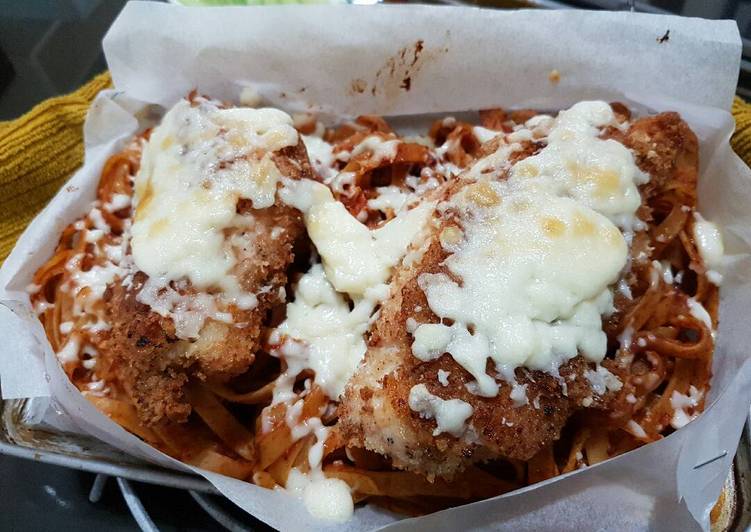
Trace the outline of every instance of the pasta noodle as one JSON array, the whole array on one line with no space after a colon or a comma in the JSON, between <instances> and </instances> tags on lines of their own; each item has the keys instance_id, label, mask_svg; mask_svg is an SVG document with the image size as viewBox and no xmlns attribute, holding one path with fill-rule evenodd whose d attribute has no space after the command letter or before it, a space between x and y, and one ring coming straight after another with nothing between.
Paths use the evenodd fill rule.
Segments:
<instances>
[{"instance_id":1,"label":"pasta noodle","mask_svg":"<svg viewBox=\"0 0 751 532\"><path fill-rule=\"evenodd\" d=\"M166 421L151 427L141 421L127 383L118 381L116 363L108 355L108 325L102 321L111 284L127 276L128 237L134 210L130 202L148 130L105 163L92 212L63 230L53 256L35 273L32 300L50 342L69 378L93 405L131 433L179 460L269 488L286 486L291 470L311 471L310 457L318 443L325 476L347 482L356 502L368 500L399 512L418 514L493 496L597 463L668 435L685 420L702 412L709 387L718 305L718 287L707 279L707 268L694 237L696 190L696 153L684 155L673 169L654 167L638 135L627 136L624 129L612 128L602 133L634 149L640 167L652 175L650 182L641 186L642 206L638 213L647 230L636 230L630 245L630 267L615 298L616 311L603 322L609 345L605 366L621 377L624 384L605 409L583 410L569 420L561 438L543 447L529 461L498 459L470 466L450 481L395 469L388 458L361 448L348 446L338 427L336 404L304 371L294 380L293 391L303 402L297 413L290 402L274 403L276 380L289 366L267 355L275 348L269 340L245 373L226 382L191 380L184 390L193 411L186 423ZM436 121L423 139L402 138L380 116L366 116L325 132L322 139L330 143L335 175L326 182L336 199L368 227L374 228L395 217L401 203L417 202L425 193L453 180L487 150L472 124L448 118ZM508 135L538 112L494 109L480 112L478 126ZM612 104L620 122L632 119L626 106ZM297 278L307 266L296 261L290 268L290 278ZM281 322L278 308L265 324L268 328ZM316 123L300 124L301 133L313 134ZM540 149L532 138L523 157ZM289 427L290 415L305 431ZM654 134L657 126L646 121L645 129ZM691 400L676 409L676 398Z\"/></svg>"}]
</instances>

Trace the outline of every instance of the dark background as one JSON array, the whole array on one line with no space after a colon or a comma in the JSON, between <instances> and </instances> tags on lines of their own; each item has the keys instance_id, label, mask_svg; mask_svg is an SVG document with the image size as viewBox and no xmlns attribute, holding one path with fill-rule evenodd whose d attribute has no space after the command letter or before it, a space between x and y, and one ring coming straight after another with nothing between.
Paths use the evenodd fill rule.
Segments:
<instances>
[{"instance_id":1,"label":"dark background","mask_svg":"<svg viewBox=\"0 0 751 532\"><path fill-rule=\"evenodd\" d=\"M43 99L72 90L106 68L100 47L101 38L124 4L126 0L0 0L0 120L15 118ZM751 36L751 0L654 0L647 2L639 0L634 3L640 11L662 10L684 15L711 18L728 18L737 20L743 36ZM435 3L469 4L488 6L522 5L528 3L553 6L565 4L588 8L624 9L628 4L628 0L528 0L429 0ZM12 64L14 75L9 73L8 64ZM369 3L365 0L355 0L354 3Z\"/></svg>"}]
</instances>

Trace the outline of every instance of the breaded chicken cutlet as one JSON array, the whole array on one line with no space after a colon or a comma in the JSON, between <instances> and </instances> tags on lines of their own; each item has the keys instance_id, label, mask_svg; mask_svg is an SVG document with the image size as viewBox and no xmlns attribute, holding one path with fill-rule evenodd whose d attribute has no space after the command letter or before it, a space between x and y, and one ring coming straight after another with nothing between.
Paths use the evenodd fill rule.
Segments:
<instances>
[{"instance_id":1,"label":"breaded chicken cutlet","mask_svg":"<svg viewBox=\"0 0 751 532\"><path fill-rule=\"evenodd\" d=\"M634 302L620 293L615 296L615 311L606 319L605 330L608 334L609 356L601 364L618 379L619 384L595 394L589 377L595 365L578 355L559 367L559 378L546 372L517 368L515 372L516 385L525 387L525 398L515 397L514 388L501 380L500 392L495 397L484 397L471 392L472 375L447 352L429 361L419 360L412 352L415 324L442 323L432 310L420 282L420 275L443 273L462 283L445 265L450 254L440 240L446 227L461 226L463 220L449 212L436 210L421 259L415 263L398 267L392 278L391 298L384 303L372 330L365 359L349 383L339 409L339 423L348 446L367 449L388 457L394 467L423 474L430 478L441 477L450 479L471 464L499 458L527 460L560 437L564 425L575 412L585 408L602 410L602 423L624 422L633 407L627 399L636 381L628 365L612 355L618 346L617 338L624 330L623 319ZM695 136L676 113L664 113L632 121L628 128L609 127L603 130L600 138L615 139L632 150L637 166L651 177L648 183L640 185L642 204L636 215L644 222L662 221L670 212L658 212L663 200L671 199L675 182L682 182L684 190L695 190L698 168L698 144ZM436 420L422 415L410 405L410 390L419 385L425 386L429 394L446 401L458 399L471 406L471 429L460 436L438 431ZM636 231L631 252L632 270L650 265L652 252L661 244L652 239L653 230ZM449 199L478 180L466 171L459 179L444 186L435 199L440 202ZM543 141L527 140L512 156L512 164L536 154L546 145ZM499 146L497 137L479 149L480 156L492 156ZM621 124L629 118L622 105L614 104L614 110ZM694 207L695 196L678 198L678 204ZM492 177L506 180L508 167ZM633 285L631 289L637 296L647 288ZM488 359L487 372L492 375L495 370ZM620 412L618 419L608 417L610 411ZM633 284L632 278L627 276L626 283Z\"/></svg>"},{"instance_id":2,"label":"breaded chicken cutlet","mask_svg":"<svg viewBox=\"0 0 751 532\"><path fill-rule=\"evenodd\" d=\"M449 116L434 122L427 136L401 137L379 117L364 117L328 130L312 116L292 116L273 108L235 107L193 93L166 111L158 127L143 132L105 164L90 211L65 227L53 256L35 275L27 291L63 370L86 399L129 432L184 463L300 496L314 514L326 505L348 512L365 499L397 512L424 513L490 497L588 467L660 439L685 426L703 411L710 383L724 253L720 229L696 211L698 142L678 113L665 113L634 120L625 106L597 100L579 102L551 116L533 111L481 110L479 125Z\"/></svg>"},{"instance_id":3,"label":"breaded chicken cutlet","mask_svg":"<svg viewBox=\"0 0 751 532\"><path fill-rule=\"evenodd\" d=\"M236 305L227 308L232 320L223 321L209 316L194 339L178 338L173 318L161 315L139 300L139 294L147 287L148 277L143 271L136 272L130 284L115 284L105 294L107 319L111 328L97 363L97 373L106 379L118 381L132 399L141 420L148 426L164 422L185 422L192 410L183 390L191 378L218 384L245 372L253 362L260 345L262 328L273 306L285 302L284 287L287 281L287 269L294 259L293 247L306 234L299 212L277 201L271 206L255 210L249 200L240 199L237 203L236 212L243 224L225 230L225 236L236 262L231 273L237 280L242 291L255 295L255 304L246 310ZM302 139L294 146L286 147L272 154L271 158L282 177L295 180L312 178L313 174ZM169 287L184 296L198 293L189 283L173 284Z\"/></svg>"}]
</instances>

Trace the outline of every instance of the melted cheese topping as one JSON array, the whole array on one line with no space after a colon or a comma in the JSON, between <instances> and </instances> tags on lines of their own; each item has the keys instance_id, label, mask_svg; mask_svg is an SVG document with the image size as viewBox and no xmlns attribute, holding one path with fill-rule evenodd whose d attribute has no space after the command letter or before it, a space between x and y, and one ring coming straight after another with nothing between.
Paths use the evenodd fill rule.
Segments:
<instances>
[{"instance_id":1,"label":"melted cheese topping","mask_svg":"<svg viewBox=\"0 0 751 532\"><path fill-rule=\"evenodd\" d=\"M707 269L707 276L710 281L717 285L721 284L722 276L724 249L721 233L717 225L706 220L698 213L694 213L695 217L693 228L693 233L694 241Z\"/></svg>"},{"instance_id":2,"label":"melted cheese topping","mask_svg":"<svg viewBox=\"0 0 751 532\"><path fill-rule=\"evenodd\" d=\"M74 334L67 341L56 355L59 361L64 364L78 361L81 344L79 337Z\"/></svg>"},{"instance_id":3,"label":"melted cheese topping","mask_svg":"<svg viewBox=\"0 0 751 532\"><path fill-rule=\"evenodd\" d=\"M351 518L354 511L354 504L348 484L342 480L333 478L326 478L320 470L314 471L308 474L303 473L296 468L291 468L285 487L292 494L301 499L312 516L324 520L334 522L345 522Z\"/></svg>"},{"instance_id":4,"label":"melted cheese topping","mask_svg":"<svg viewBox=\"0 0 751 532\"><path fill-rule=\"evenodd\" d=\"M616 124L613 111L606 102L579 102L568 110L561 111L555 120L548 136L548 145L537 155L527 158L515 165L512 171L512 178L528 180L531 187L542 189L560 196L567 196L606 216L621 228L632 229L637 223L635 213L641 202L637 185L645 183L649 178L636 166L632 152L622 144L612 139L604 140L599 138L600 127Z\"/></svg>"},{"instance_id":5,"label":"melted cheese topping","mask_svg":"<svg viewBox=\"0 0 751 532\"><path fill-rule=\"evenodd\" d=\"M404 212L378 229L371 230L351 215L341 203L335 200L329 188L311 180L287 181L279 193L282 200L302 211L308 233L322 259L326 275L336 290L358 296L364 296L367 290L387 281L394 266L401 260L409 245L413 241L427 221L433 210L432 203L424 203L411 210Z\"/></svg>"},{"instance_id":6,"label":"melted cheese topping","mask_svg":"<svg viewBox=\"0 0 751 532\"><path fill-rule=\"evenodd\" d=\"M276 330L272 341L286 336L304 344L305 348L297 350L290 346L283 350L287 364L287 369L278 382L274 392L274 402L287 401L294 397L292 389L296 376L304 369L309 368L315 371L315 381L330 398L338 398L342 393L346 384L365 354L366 346L363 336L368 327L369 319L375 305L374 299L362 299L351 311L345 297L336 291L326 277L321 264L316 264L299 281L295 291L295 300L287 305L287 318Z\"/></svg>"},{"instance_id":7,"label":"melted cheese topping","mask_svg":"<svg viewBox=\"0 0 751 532\"><path fill-rule=\"evenodd\" d=\"M303 141L306 147L310 162L317 173L325 182L329 182L337 175L337 171L333 168L336 159L333 153L333 146L318 136L314 135L303 135Z\"/></svg>"},{"instance_id":8,"label":"melted cheese topping","mask_svg":"<svg viewBox=\"0 0 751 532\"><path fill-rule=\"evenodd\" d=\"M398 212L402 210L407 205L420 199L416 195L405 191L396 186L376 187L377 196L367 201L367 207L372 210L377 210L388 214L389 211Z\"/></svg>"},{"instance_id":9,"label":"melted cheese topping","mask_svg":"<svg viewBox=\"0 0 751 532\"><path fill-rule=\"evenodd\" d=\"M694 386L692 384L689 389L689 394L688 396L674 390L671 396L670 400L674 413L671 419L670 423L673 428L677 429L681 428L698 416L698 412L691 414L686 412L687 408L693 410L698 406L704 394Z\"/></svg>"},{"instance_id":10,"label":"melted cheese topping","mask_svg":"<svg viewBox=\"0 0 751 532\"><path fill-rule=\"evenodd\" d=\"M226 248L223 230L233 225L238 199L250 199L257 210L274 204L277 184L281 176L269 153L297 144L298 136L288 115L276 109L220 108L213 103L203 100L194 105L183 99L166 114L144 148L141 167L135 182L136 213L132 231L132 250L136 266L151 277L169 281L187 277L198 290L217 286L228 292L236 289L236 281L228 274L235 262L233 254Z\"/></svg>"},{"instance_id":11,"label":"melted cheese topping","mask_svg":"<svg viewBox=\"0 0 751 532\"><path fill-rule=\"evenodd\" d=\"M702 322L711 332L713 339L716 333L713 327L711 316L704 306L694 298L688 298L687 302L689 307L690 314L694 317Z\"/></svg>"},{"instance_id":12,"label":"melted cheese topping","mask_svg":"<svg viewBox=\"0 0 751 532\"><path fill-rule=\"evenodd\" d=\"M387 159L391 160L396 156L398 146L400 141L395 139L391 140L385 140L381 137L377 135L370 135L361 141L351 152L351 156L356 156L362 153L370 152L370 159L376 161L381 161Z\"/></svg>"},{"instance_id":13,"label":"melted cheese topping","mask_svg":"<svg viewBox=\"0 0 751 532\"><path fill-rule=\"evenodd\" d=\"M434 437L444 432L460 438L466 432L466 421L473 413L473 407L462 400L454 399L445 400L430 393L424 384L418 384L411 388L408 401L411 410L418 412L423 419L435 419L437 425L433 432Z\"/></svg>"},{"instance_id":14,"label":"melted cheese topping","mask_svg":"<svg viewBox=\"0 0 751 532\"><path fill-rule=\"evenodd\" d=\"M443 263L462 283L457 283L447 274L423 274L417 279L427 298L431 309L438 317L452 319L453 325L422 324L414 332L413 355L426 361L447 352L477 380L470 388L481 396L495 396L499 388L495 378L485 372L488 356L501 376L513 383L515 367L523 366L556 374L560 364L580 353L588 360L599 363L606 354L607 338L602 329L601 314L612 311L612 294L608 286L616 281L627 260L627 243L616 224L629 231L637 224L635 212L641 203L637 185L645 180L629 150L615 141L598 139L600 127L615 122L611 108L603 102L583 102L562 113L553 121L545 120L533 127L549 127L548 144L541 152L514 165L506 181L489 181L481 176L509 168L508 158L519 146L503 143L495 153L475 164L464 177L478 181L463 188L445 207L458 212L462 227L447 227L440 236L443 247L452 254Z\"/></svg>"},{"instance_id":15,"label":"melted cheese topping","mask_svg":"<svg viewBox=\"0 0 751 532\"><path fill-rule=\"evenodd\" d=\"M302 405L293 389L297 377L304 369L313 369L316 383L330 399L338 399L365 354L366 346L363 336L371 323L376 306L389 296L388 282L393 268L402 259L411 243L420 235L433 208L431 203L401 213L379 229L371 230L354 218L339 201L335 201L328 186L310 180L296 181L287 180L279 194L283 201L303 212L306 228L321 257L322 264L315 264L299 281L295 291L295 300L287 305L286 320L271 333L270 342L280 346L271 353L285 358L286 368L274 385L273 403L287 402L287 422L295 439L314 430L318 442L310 448L308 458L311 469L310 475L291 474L285 487L302 498L312 515L329 520L345 520L352 514L353 502L347 484L337 479L326 479L321 471L320 460L328 430L317 417L300 424L298 410ZM348 294L353 304L352 310L342 293ZM368 149L385 151L381 143ZM457 429L448 418L449 430Z\"/></svg>"},{"instance_id":16,"label":"melted cheese topping","mask_svg":"<svg viewBox=\"0 0 751 532\"><path fill-rule=\"evenodd\" d=\"M432 204L424 204L412 210L404 211L381 228L370 230L350 214L342 204L334 199L328 187L312 180L295 181L287 180L280 194L282 200L303 212L307 230L323 262L315 265L300 280L295 291L295 300L287 305L287 319L272 333L271 342L280 345L279 354L287 361L287 368L277 381L274 392L274 403L289 401L296 397L292 389L296 378L303 369L314 369L316 383L333 399L338 398L364 355L366 347L363 337L370 324L374 310L389 295L388 281L394 266L401 260L410 245L422 231L433 208ZM343 294L348 294L354 304L351 310Z\"/></svg>"},{"instance_id":17,"label":"melted cheese topping","mask_svg":"<svg viewBox=\"0 0 751 532\"><path fill-rule=\"evenodd\" d=\"M491 140L500 134L501 132L488 129L484 127L480 126L474 126L472 129L474 135L477 140L482 144Z\"/></svg>"}]
</instances>

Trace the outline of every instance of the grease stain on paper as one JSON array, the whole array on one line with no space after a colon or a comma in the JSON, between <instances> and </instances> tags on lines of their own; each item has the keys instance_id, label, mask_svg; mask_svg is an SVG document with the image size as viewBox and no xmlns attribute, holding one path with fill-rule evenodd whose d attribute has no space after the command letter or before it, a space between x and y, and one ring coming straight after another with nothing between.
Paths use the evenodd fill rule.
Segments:
<instances>
[{"instance_id":1,"label":"grease stain on paper","mask_svg":"<svg viewBox=\"0 0 751 532\"><path fill-rule=\"evenodd\" d=\"M382 65L376 70L373 80L369 82L362 78L355 78L351 80L348 88L350 93L354 95L368 93L372 96L384 100L388 103L394 103L400 95L413 89L417 78L425 65L450 51L447 45L436 47L427 46L423 39L418 39L409 45L401 48L393 55L387 58ZM447 42L451 32L446 31L444 42Z\"/></svg>"},{"instance_id":2,"label":"grease stain on paper","mask_svg":"<svg viewBox=\"0 0 751 532\"><path fill-rule=\"evenodd\" d=\"M388 58L382 67L376 72L375 79L371 88L371 94L375 96L380 93L385 94L387 98L393 93L400 90L409 91L412 83L412 77L418 73L424 64L423 55L424 47L424 40L419 39L411 45L400 49L398 53Z\"/></svg>"}]
</instances>

